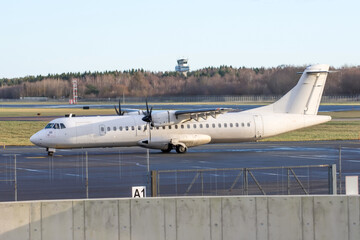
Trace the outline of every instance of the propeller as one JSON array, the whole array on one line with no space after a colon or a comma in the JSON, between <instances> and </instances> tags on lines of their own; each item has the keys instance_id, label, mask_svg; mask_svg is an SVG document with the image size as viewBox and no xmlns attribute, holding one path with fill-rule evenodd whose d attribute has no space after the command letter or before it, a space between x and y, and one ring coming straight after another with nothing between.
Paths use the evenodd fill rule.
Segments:
<instances>
[{"instance_id":1,"label":"propeller","mask_svg":"<svg viewBox=\"0 0 360 240\"><path fill-rule=\"evenodd\" d=\"M146 98L146 112L144 112L144 116L145 115L142 119L144 121L148 123L151 123L152 125L152 114L151 116L152 110L153 108L151 107L149 111L149 109L148 102Z\"/></svg>"},{"instance_id":2,"label":"propeller","mask_svg":"<svg viewBox=\"0 0 360 240\"><path fill-rule=\"evenodd\" d=\"M141 119L145 122L147 122L146 129L145 127L144 130L145 132L146 130L147 127L147 129L149 133L149 138L148 140L150 143L151 139L151 133L150 124L151 126L153 125L152 118L152 114L151 116L152 110L153 108L151 107L149 111L149 109L148 102L146 98L146 112L143 112L143 113L145 116Z\"/></svg>"},{"instance_id":3,"label":"propeller","mask_svg":"<svg viewBox=\"0 0 360 240\"><path fill-rule=\"evenodd\" d=\"M120 98L119 101L119 109L116 109L118 108L114 105L115 110L117 114L117 115L121 116L124 115L125 112L123 111L121 111L121 107Z\"/></svg>"}]
</instances>

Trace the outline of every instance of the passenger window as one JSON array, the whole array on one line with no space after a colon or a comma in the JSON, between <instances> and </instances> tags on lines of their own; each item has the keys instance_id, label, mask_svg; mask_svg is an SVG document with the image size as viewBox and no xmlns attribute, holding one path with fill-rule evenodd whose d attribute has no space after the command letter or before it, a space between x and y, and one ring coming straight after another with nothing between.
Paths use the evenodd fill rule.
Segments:
<instances>
[{"instance_id":1,"label":"passenger window","mask_svg":"<svg viewBox=\"0 0 360 240\"><path fill-rule=\"evenodd\" d=\"M219 122L218 127L221 128L221 123L220 124Z\"/></svg>"},{"instance_id":2,"label":"passenger window","mask_svg":"<svg viewBox=\"0 0 360 240\"><path fill-rule=\"evenodd\" d=\"M110 131L112 129L109 127L107 127L107 131Z\"/></svg>"},{"instance_id":3,"label":"passenger window","mask_svg":"<svg viewBox=\"0 0 360 240\"><path fill-rule=\"evenodd\" d=\"M193 124L193 125L194 130L197 126L196 124Z\"/></svg>"},{"instance_id":4,"label":"passenger window","mask_svg":"<svg viewBox=\"0 0 360 240\"><path fill-rule=\"evenodd\" d=\"M200 128L203 128L203 126L204 125L200 124Z\"/></svg>"},{"instance_id":5,"label":"passenger window","mask_svg":"<svg viewBox=\"0 0 360 240\"><path fill-rule=\"evenodd\" d=\"M121 127L120 125L119 130L122 131L123 129L122 125Z\"/></svg>"},{"instance_id":6,"label":"passenger window","mask_svg":"<svg viewBox=\"0 0 360 240\"><path fill-rule=\"evenodd\" d=\"M135 130L135 127L133 126L131 126L131 130Z\"/></svg>"},{"instance_id":7,"label":"passenger window","mask_svg":"<svg viewBox=\"0 0 360 240\"><path fill-rule=\"evenodd\" d=\"M188 124L187 123L187 128L190 129L190 125Z\"/></svg>"},{"instance_id":8,"label":"passenger window","mask_svg":"<svg viewBox=\"0 0 360 240\"><path fill-rule=\"evenodd\" d=\"M178 125L175 125L175 129L178 129Z\"/></svg>"},{"instance_id":9,"label":"passenger window","mask_svg":"<svg viewBox=\"0 0 360 240\"><path fill-rule=\"evenodd\" d=\"M184 129L184 125L181 125L181 129Z\"/></svg>"},{"instance_id":10,"label":"passenger window","mask_svg":"<svg viewBox=\"0 0 360 240\"><path fill-rule=\"evenodd\" d=\"M236 125L234 126L239 127L239 124L237 123L234 124Z\"/></svg>"},{"instance_id":11,"label":"passenger window","mask_svg":"<svg viewBox=\"0 0 360 240\"><path fill-rule=\"evenodd\" d=\"M159 130L159 127L156 127L157 130Z\"/></svg>"},{"instance_id":12,"label":"passenger window","mask_svg":"<svg viewBox=\"0 0 360 240\"><path fill-rule=\"evenodd\" d=\"M241 126L244 127L245 126L244 123L241 123Z\"/></svg>"},{"instance_id":13,"label":"passenger window","mask_svg":"<svg viewBox=\"0 0 360 240\"><path fill-rule=\"evenodd\" d=\"M101 132L104 132L105 130L105 128L103 127L101 127Z\"/></svg>"},{"instance_id":14,"label":"passenger window","mask_svg":"<svg viewBox=\"0 0 360 240\"><path fill-rule=\"evenodd\" d=\"M129 129L128 125L127 127L126 125L125 130L128 131Z\"/></svg>"},{"instance_id":15,"label":"passenger window","mask_svg":"<svg viewBox=\"0 0 360 240\"><path fill-rule=\"evenodd\" d=\"M215 123L213 123L212 126L214 129L216 127Z\"/></svg>"},{"instance_id":16,"label":"passenger window","mask_svg":"<svg viewBox=\"0 0 360 240\"><path fill-rule=\"evenodd\" d=\"M233 127L233 123L230 123L230 127L232 128Z\"/></svg>"},{"instance_id":17,"label":"passenger window","mask_svg":"<svg viewBox=\"0 0 360 240\"><path fill-rule=\"evenodd\" d=\"M113 129L115 132L117 130L116 126L114 126Z\"/></svg>"},{"instance_id":18,"label":"passenger window","mask_svg":"<svg viewBox=\"0 0 360 240\"><path fill-rule=\"evenodd\" d=\"M141 126L138 126L138 130L141 130Z\"/></svg>"},{"instance_id":19,"label":"passenger window","mask_svg":"<svg viewBox=\"0 0 360 240\"><path fill-rule=\"evenodd\" d=\"M206 124L206 128L209 128L209 124Z\"/></svg>"},{"instance_id":20,"label":"passenger window","mask_svg":"<svg viewBox=\"0 0 360 240\"><path fill-rule=\"evenodd\" d=\"M247 123L247 126L250 127L250 123Z\"/></svg>"},{"instance_id":21,"label":"passenger window","mask_svg":"<svg viewBox=\"0 0 360 240\"><path fill-rule=\"evenodd\" d=\"M169 125L168 128L171 129L171 125Z\"/></svg>"},{"instance_id":22,"label":"passenger window","mask_svg":"<svg viewBox=\"0 0 360 240\"><path fill-rule=\"evenodd\" d=\"M224 123L224 127L226 128L227 127L227 123Z\"/></svg>"},{"instance_id":23,"label":"passenger window","mask_svg":"<svg viewBox=\"0 0 360 240\"><path fill-rule=\"evenodd\" d=\"M161 126L163 127L161 128L165 130L165 126Z\"/></svg>"},{"instance_id":24,"label":"passenger window","mask_svg":"<svg viewBox=\"0 0 360 240\"><path fill-rule=\"evenodd\" d=\"M61 128L61 129L65 129L66 128L64 124L62 123L60 124Z\"/></svg>"}]
</instances>

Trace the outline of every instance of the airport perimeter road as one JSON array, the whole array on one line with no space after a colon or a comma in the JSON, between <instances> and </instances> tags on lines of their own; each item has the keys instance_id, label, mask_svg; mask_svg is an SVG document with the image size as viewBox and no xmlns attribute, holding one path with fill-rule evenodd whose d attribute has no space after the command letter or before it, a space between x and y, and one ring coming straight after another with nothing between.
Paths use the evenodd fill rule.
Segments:
<instances>
[{"instance_id":1,"label":"airport perimeter road","mask_svg":"<svg viewBox=\"0 0 360 240\"><path fill-rule=\"evenodd\" d=\"M147 160L147 149L135 147L131 148L104 148L88 149L58 150L53 157L48 157L46 150L36 147L9 147L0 150L0 201L14 201L14 183L10 181L15 178L14 163L15 154L17 162L16 171L18 195L18 200L86 198L86 154L88 161L88 190L90 198L111 197L129 197L131 193L131 186L148 186L148 195L150 190ZM149 170L211 169L226 168L243 168L266 167L295 166L326 164L337 164L339 170L339 150L341 145L342 176L351 175L360 175L360 141L325 141L323 142L272 142L206 145L190 149L186 154L178 154L174 152L167 154L154 150L149 151Z\"/></svg>"}]
</instances>

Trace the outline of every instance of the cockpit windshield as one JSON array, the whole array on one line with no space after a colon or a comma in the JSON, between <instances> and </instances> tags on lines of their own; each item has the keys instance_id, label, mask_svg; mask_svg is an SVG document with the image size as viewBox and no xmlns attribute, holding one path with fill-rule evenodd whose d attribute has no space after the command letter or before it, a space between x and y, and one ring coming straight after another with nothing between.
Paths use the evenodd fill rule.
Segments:
<instances>
[{"instance_id":1,"label":"cockpit windshield","mask_svg":"<svg viewBox=\"0 0 360 240\"><path fill-rule=\"evenodd\" d=\"M45 129L52 129L50 128L55 129L64 129L66 128L64 124L62 123L48 123L45 127Z\"/></svg>"}]
</instances>

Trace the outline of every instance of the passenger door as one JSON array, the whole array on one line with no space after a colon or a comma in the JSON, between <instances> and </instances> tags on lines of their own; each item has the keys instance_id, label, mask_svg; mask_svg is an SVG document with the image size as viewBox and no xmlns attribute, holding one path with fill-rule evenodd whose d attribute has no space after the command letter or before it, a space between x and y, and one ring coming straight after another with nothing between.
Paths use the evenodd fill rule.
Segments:
<instances>
[{"instance_id":1,"label":"passenger door","mask_svg":"<svg viewBox=\"0 0 360 240\"><path fill-rule=\"evenodd\" d=\"M262 137L263 135L263 124L262 117L259 115L254 115L255 131L255 138L258 139Z\"/></svg>"}]
</instances>

